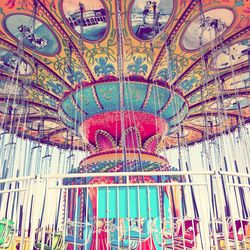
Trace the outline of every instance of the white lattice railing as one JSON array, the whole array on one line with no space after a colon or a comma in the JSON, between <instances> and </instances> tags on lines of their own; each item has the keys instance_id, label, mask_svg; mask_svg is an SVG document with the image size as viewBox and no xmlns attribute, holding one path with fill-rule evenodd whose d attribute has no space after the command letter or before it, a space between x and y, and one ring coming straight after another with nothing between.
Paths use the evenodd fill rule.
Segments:
<instances>
[{"instance_id":1,"label":"white lattice railing","mask_svg":"<svg viewBox=\"0 0 250 250\"><path fill-rule=\"evenodd\" d=\"M111 246L117 249L144 249L146 240L149 240L151 249L169 249L173 248L180 249L242 249L250 249L250 221L249 217L250 207L249 198L250 182L250 175L232 172L214 171L200 172L175 171L169 172L103 173L75 174L47 175L12 178L0 180L1 218L6 218L10 221L14 221L14 225L4 224L6 228L11 228L8 240L3 238L8 236L0 233L3 241L0 249L16 249L17 244L22 249L33 249L33 245L40 249L46 249L50 247L57 249L63 249L68 245L74 245L81 249L88 249L90 242L95 241L95 249L103 249L102 240L105 234L107 249ZM93 189L96 193L97 208L95 213L88 211L93 210L92 200L85 198L93 196ZM171 181L171 176L181 176L184 182ZM157 176L157 183L148 182ZM91 182L93 178L101 182ZM135 208L140 212L134 213ZM109 184L104 180L111 180ZM169 193L172 188L172 196ZM164 195L165 201L161 200Z\"/></svg>"}]
</instances>

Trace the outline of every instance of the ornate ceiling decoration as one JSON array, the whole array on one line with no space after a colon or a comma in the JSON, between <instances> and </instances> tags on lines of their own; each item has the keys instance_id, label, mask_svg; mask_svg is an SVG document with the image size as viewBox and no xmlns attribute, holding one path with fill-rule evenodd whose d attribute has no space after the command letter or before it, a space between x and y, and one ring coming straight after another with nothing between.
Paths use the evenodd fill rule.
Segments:
<instances>
[{"instance_id":1,"label":"ornate ceiling decoration","mask_svg":"<svg viewBox=\"0 0 250 250\"><path fill-rule=\"evenodd\" d=\"M93 145L89 144L85 137L75 129L76 123L83 123L83 120L70 118L79 112L82 119L97 113L119 110L119 106L112 109L119 92L118 86L121 70L124 82L133 89L131 98L136 111L143 109L168 123L167 131L163 136L164 147L175 147L180 139L189 145L202 140L208 135L212 136L234 130L240 123L249 122L250 108L249 65L250 27L250 3L242 0L203 0L201 5L200 0L158 0L153 2L141 0L132 0L120 1L119 12L116 0L80 0L60 0L2 0L0 6L0 121L2 127L20 136L63 147L86 148L90 149ZM119 46L122 46L123 55L122 70L118 62ZM160 103L158 107L147 110L147 107L152 107L156 93ZM119 43L119 26L122 33L122 44ZM170 108L176 112L166 112Z\"/></svg>"}]
</instances>

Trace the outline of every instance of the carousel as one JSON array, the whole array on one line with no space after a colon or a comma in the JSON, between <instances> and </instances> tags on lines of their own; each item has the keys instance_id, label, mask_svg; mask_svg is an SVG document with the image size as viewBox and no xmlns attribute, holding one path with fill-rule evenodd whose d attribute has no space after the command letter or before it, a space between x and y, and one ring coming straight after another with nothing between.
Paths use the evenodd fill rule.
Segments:
<instances>
[{"instance_id":1,"label":"carousel","mask_svg":"<svg viewBox=\"0 0 250 250\"><path fill-rule=\"evenodd\" d=\"M250 138L249 134L250 108L250 2L246 0L79 0L1 0L0 5L0 249L15 250L162 250L172 249L223 250L229 249L250 250Z\"/></svg>"}]
</instances>

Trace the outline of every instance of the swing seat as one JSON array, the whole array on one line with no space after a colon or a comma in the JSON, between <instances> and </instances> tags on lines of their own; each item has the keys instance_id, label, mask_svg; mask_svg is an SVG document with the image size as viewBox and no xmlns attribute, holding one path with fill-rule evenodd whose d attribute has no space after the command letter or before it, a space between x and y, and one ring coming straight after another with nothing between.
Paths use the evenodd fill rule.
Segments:
<instances>
[{"instance_id":1,"label":"swing seat","mask_svg":"<svg viewBox=\"0 0 250 250\"><path fill-rule=\"evenodd\" d=\"M237 219L234 221L234 225L236 230L236 234L237 240L241 242L244 241L247 232L246 231L247 226L249 223L249 221L245 219ZM233 222L230 222L229 227L229 233L228 238L229 236L229 241L235 241L234 230L233 226Z\"/></svg>"},{"instance_id":2,"label":"swing seat","mask_svg":"<svg viewBox=\"0 0 250 250\"><path fill-rule=\"evenodd\" d=\"M84 229L83 230L83 234L84 236L87 229L87 237L85 238L80 238L76 235L69 234L65 236L65 242L67 243L74 244L82 246L86 246L89 242L91 234L92 236L93 230L93 225L88 223L87 225L84 223L78 223L70 222L68 226L69 227L73 227L73 231L75 230L74 228L76 225L77 231L77 233L80 228Z\"/></svg>"},{"instance_id":3,"label":"swing seat","mask_svg":"<svg viewBox=\"0 0 250 250\"><path fill-rule=\"evenodd\" d=\"M35 246L35 248L40 249L42 249L42 243L36 243ZM52 250L52 247L48 246L49 245L44 244L44 249L47 250Z\"/></svg>"},{"instance_id":4,"label":"swing seat","mask_svg":"<svg viewBox=\"0 0 250 250\"><path fill-rule=\"evenodd\" d=\"M227 223L228 221L228 238L229 242L233 243L236 241L234 233L234 228L235 226L236 236L239 243L243 242L247 237L247 229L248 225L250 225L249 221L245 219L235 219L234 222L230 219L232 218L228 218ZM225 241L225 236L223 232L218 232L216 228L216 233L215 231L217 241L221 241L221 242ZM215 223L218 228L218 225L221 225L221 231L222 229L222 222L221 220L217 220ZM211 232L211 237L214 238L213 234Z\"/></svg>"},{"instance_id":5,"label":"swing seat","mask_svg":"<svg viewBox=\"0 0 250 250\"><path fill-rule=\"evenodd\" d=\"M14 222L3 218L0 222L0 247L8 248L11 242L14 232Z\"/></svg>"},{"instance_id":6,"label":"swing seat","mask_svg":"<svg viewBox=\"0 0 250 250\"><path fill-rule=\"evenodd\" d=\"M61 250L63 247L63 243L62 232L56 233L55 233L53 238L52 239L53 233L51 232L45 232L45 238L44 249L47 250ZM40 249L42 249L42 245L41 240L36 242L35 243L35 248ZM39 233L41 232L41 229L40 229L36 232Z\"/></svg>"},{"instance_id":7,"label":"swing seat","mask_svg":"<svg viewBox=\"0 0 250 250\"><path fill-rule=\"evenodd\" d=\"M52 249L55 250L61 250L63 247L63 239L62 232L59 232L55 234L54 237L53 241L52 242Z\"/></svg>"},{"instance_id":8,"label":"swing seat","mask_svg":"<svg viewBox=\"0 0 250 250\"><path fill-rule=\"evenodd\" d=\"M42 247L42 233L43 229L42 228L38 228L40 229L37 229L36 234L36 239L34 243L34 247L37 249L41 249ZM45 231L44 248L46 250L50 250L51 248L51 238L52 232Z\"/></svg>"},{"instance_id":9,"label":"swing seat","mask_svg":"<svg viewBox=\"0 0 250 250\"><path fill-rule=\"evenodd\" d=\"M52 241L52 246L50 246L51 244L46 244L45 242L44 246L44 249L47 250L61 250L63 246L62 234L60 233L56 233L54 236ZM37 242L36 241L35 246L37 249L41 249L42 248L42 244L41 242ZM51 235L54 233L46 233Z\"/></svg>"},{"instance_id":10,"label":"swing seat","mask_svg":"<svg viewBox=\"0 0 250 250\"><path fill-rule=\"evenodd\" d=\"M179 220L177 224L176 232L174 234L172 238L173 238L173 242L169 244L163 245L167 247L167 249L175 249L194 248L196 245L196 236L197 236L199 232L198 228L199 220L195 218L195 219L186 218L184 221Z\"/></svg>"}]
</instances>

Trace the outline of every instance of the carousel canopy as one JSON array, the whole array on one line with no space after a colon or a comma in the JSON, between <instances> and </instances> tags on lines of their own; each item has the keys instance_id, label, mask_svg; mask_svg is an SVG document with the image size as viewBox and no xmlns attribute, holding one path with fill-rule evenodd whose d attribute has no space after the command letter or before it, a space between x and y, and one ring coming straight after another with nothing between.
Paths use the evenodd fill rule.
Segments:
<instances>
[{"instance_id":1,"label":"carousel canopy","mask_svg":"<svg viewBox=\"0 0 250 250\"><path fill-rule=\"evenodd\" d=\"M121 130L118 117L122 111L126 129L130 127L127 123L132 120L137 125L143 143L152 135L162 135L161 147L172 147L183 141L188 145L218 135L232 131L237 127L248 122L250 113L249 65L250 41L250 4L242 0L158 0L154 1L138 0L119 1L113 0L2 0L0 6L0 121L2 128L23 137L58 146L84 149L96 147L96 131L103 129L107 136L115 137L114 126L118 127L116 133L118 139Z\"/></svg>"}]
</instances>

